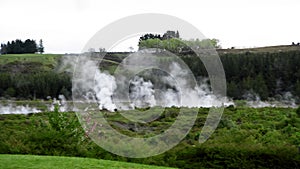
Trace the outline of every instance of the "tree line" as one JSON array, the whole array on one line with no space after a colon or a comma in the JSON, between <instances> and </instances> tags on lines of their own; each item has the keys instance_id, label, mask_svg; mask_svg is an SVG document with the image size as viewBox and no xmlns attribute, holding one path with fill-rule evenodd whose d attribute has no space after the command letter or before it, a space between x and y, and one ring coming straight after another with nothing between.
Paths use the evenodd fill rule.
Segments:
<instances>
[{"instance_id":1,"label":"tree line","mask_svg":"<svg viewBox=\"0 0 300 169\"><path fill-rule=\"evenodd\" d=\"M258 52L247 51L237 53L225 52L219 53L225 71L227 83L227 95L234 99L247 99L251 95L258 95L262 100L275 99L282 100L286 93L291 93L300 103L300 51ZM49 95L53 97L63 92L67 96L71 97L71 77L66 74L60 74L53 72L37 72L25 74L19 74L8 72L4 70L0 74L0 97L6 97L45 98ZM153 44L167 45L167 47L159 46L158 47L177 50L182 43L179 38L179 33L175 32L171 33L169 31L168 35L162 36L148 34L141 37L140 44L141 46L146 45L153 46ZM208 77L205 67L200 59L192 54L178 53L178 55L190 68L196 78ZM108 59L119 58L119 54L110 53ZM191 41L189 43L204 43L204 42L195 40L195 42ZM152 41L157 41L161 43L152 43ZM121 58L120 60L114 60L117 62L121 62ZM125 58L127 54L122 54ZM172 37L173 35L178 37Z\"/></svg>"},{"instance_id":2,"label":"tree line","mask_svg":"<svg viewBox=\"0 0 300 169\"><path fill-rule=\"evenodd\" d=\"M35 40L32 40L28 39L24 41L20 40L21 39L17 39L10 42L9 40L6 44L1 44L1 51L0 49L1 54L20 54L33 53L40 52L38 53L42 53L44 52L44 48L42 38L39 42L39 44L37 44Z\"/></svg>"},{"instance_id":3,"label":"tree line","mask_svg":"<svg viewBox=\"0 0 300 169\"><path fill-rule=\"evenodd\" d=\"M220 57L223 64L226 76L228 96L234 99L248 99L249 95L258 95L263 101L271 98L279 99L284 99L283 96L289 92L296 97L300 101L300 75L300 51L261 52L254 52L246 51L248 52L234 53L220 53ZM209 77L201 60L196 57L191 47L203 49L212 48L218 49L221 48L218 39L188 40L181 40L177 31L178 36L174 36L175 31L169 31L162 36L155 34L146 34L140 37L139 44L139 49L150 48L156 48L165 49L178 55L184 60L196 77Z\"/></svg>"},{"instance_id":4,"label":"tree line","mask_svg":"<svg viewBox=\"0 0 300 169\"><path fill-rule=\"evenodd\" d=\"M276 52L272 53L268 52L258 53L247 52L241 53L234 53L220 54L220 58L223 65L226 76L227 86L227 95L234 99L247 99L250 94L258 95L263 101L272 98L281 100L286 93L289 92L296 98L299 103L300 99L300 51L286 51L284 52ZM198 77L209 77L201 60L196 57L186 56L182 56L183 59L191 69L194 74Z\"/></svg>"},{"instance_id":5,"label":"tree line","mask_svg":"<svg viewBox=\"0 0 300 169\"><path fill-rule=\"evenodd\" d=\"M218 39L195 39L185 40L180 38L180 35L178 31L168 31L162 35L149 33L144 35L139 38L139 44L138 42L139 50L150 48L154 48L165 49L171 52L179 54L192 54L193 52L190 47L195 47L195 49L199 49L199 48L203 49L212 48L221 48L221 46Z\"/></svg>"},{"instance_id":6,"label":"tree line","mask_svg":"<svg viewBox=\"0 0 300 169\"><path fill-rule=\"evenodd\" d=\"M0 97L13 97L27 99L46 99L49 95L53 98L57 98L59 94L63 94L70 99L71 97L71 87L72 85L71 78L68 74L49 71L49 72L24 73L20 73L14 74L7 72L0 72Z\"/></svg>"},{"instance_id":7,"label":"tree line","mask_svg":"<svg viewBox=\"0 0 300 169\"><path fill-rule=\"evenodd\" d=\"M220 54L220 58L224 68L227 82L227 95L234 99L247 99L249 94L256 94L263 100L273 98L281 100L285 93L290 92L299 103L300 99L300 51L286 51L284 52L275 52L271 53L267 52L263 53L252 53L252 52ZM67 74L61 74L50 71L48 72L38 72L23 74L19 74L8 72L0 72L0 97L8 96L12 97L33 98L45 98L48 96L54 97L61 93L71 98L71 77ZM189 67L195 76L197 78L208 77L207 72L201 60L197 57L190 55L183 55L180 56Z\"/></svg>"}]
</instances>

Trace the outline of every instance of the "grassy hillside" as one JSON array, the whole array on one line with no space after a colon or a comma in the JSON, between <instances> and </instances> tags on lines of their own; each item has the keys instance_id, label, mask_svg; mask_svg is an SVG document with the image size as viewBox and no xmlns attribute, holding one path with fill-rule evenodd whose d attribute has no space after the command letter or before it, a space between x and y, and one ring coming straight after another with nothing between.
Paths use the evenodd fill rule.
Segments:
<instances>
[{"instance_id":1,"label":"grassy hillside","mask_svg":"<svg viewBox=\"0 0 300 169\"><path fill-rule=\"evenodd\" d=\"M0 71L17 72L23 72L25 68L30 69L24 72L33 72L30 70L36 71L52 70L59 64L59 60L64 54L7 54L5 55L0 55ZM300 46L294 45L282 45L280 46L270 46L254 48L236 49L217 49L217 51L222 57L222 54L228 54L233 53L231 54L248 53L276 53L292 51L300 51ZM127 56L131 53L128 52L116 52L112 53L107 53L103 59L100 66L109 71L113 71L118 64Z\"/></svg>"},{"instance_id":2,"label":"grassy hillside","mask_svg":"<svg viewBox=\"0 0 300 169\"><path fill-rule=\"evenodd\" d=\"M132 163L121 162L105 160L100 160L87 158L69 157L47 156L24 155L6 155L2 154L0 157L0 169L22 169L26 168L35 169L55 169L59 168L64 169L168 169L165 167L161 167L145 165Z\"/></svg>"},{"instance_id":3,"label":"grassy hillside","mask_svg":"<svg viewBox=\"0 0 300 169\"><path fill-rule=\"evenodd\" d=\"M23 73L28 73L46 71L50 71L54 69L57 66L58 60L62 55L56 54L8 54L6 55L0 55L0 71L2 72Z\"/></svg>"},{"instance_id":4,"label":"grassy hillside","mask_svg":"<svg viewBox=\"0 0 300 169\"><path fill-rule=\"evenodd\" d=\"M54 64L57 62L57 58L61 57L63 55L57 54L9 54L5 55L0 55L0 64L7 64L12 62L16 62L16 61L24 63L25 62L38 62L46 65L49 64Z\"/></svg>"},{"instance_id":5,"label":"grassy hillside","mask_svg":"<svg viewBox=\"0 0 300 169\"><path fill-rule=\"evenodd\" d=\"M58 67L60 63L60 58L62 58L63 54L7 54L5 55L0 55L0 71L3 72L24 73L30 73L44 71L51 71ZM108 70L113 69L122 61L122 59L128 55L128 53L108 53L102 61L101 63L101 67L103 67Z\"/></svg>"}]
</instances>

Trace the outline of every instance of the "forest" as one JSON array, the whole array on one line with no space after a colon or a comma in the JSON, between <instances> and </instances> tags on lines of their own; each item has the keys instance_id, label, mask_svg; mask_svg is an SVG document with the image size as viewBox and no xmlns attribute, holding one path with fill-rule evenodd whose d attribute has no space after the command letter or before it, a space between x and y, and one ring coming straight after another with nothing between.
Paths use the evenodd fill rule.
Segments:
<instances>
[{"instance_id":1,"label":"forest","mask_svg":"<svg viewBox=\"0 0 300 169\"><path fill-rule=\"evenodd\" d=\"M289 50L277 52L253 52L249 51L243 52L227 52L219 51L219 55L224 67L227 83L227 93L228 97L239 100L244 99L250 99L256 95L262 100L274 99L281 100L289 93L299 103L300 89L300 50ZM71 74L64 72L58 72L57 69L60 64L61 55L57 57L52 58L51 62L45 58L38 56L31 59L26 56L15 59L15 56L2 55L0 66L0 97L26 99L34 99L32 98L44 99L48 96L57 97L60 93L65 94L67 98L71 98ZM207 77L207 72L201 60L193 55L187 55L185 54L180 56L184 62L188 65L196 77ZM113 71L117 64L131 53L107 53L103 62L104 69ZM37 61L33 61L36 58L42 59Z\"/></svg>"},{"instance_id":2,"label":"forest","mask_svg":"<svg viewBox=\"0 0 300 169\"><path fill-rule=\"evenodd\" d=\"M1 43L1 48L0 53L3 54L18 54L31 53L35 53L37 52L42 53L44 52L44 48L42 39L41 38L38 45L35 40L32 40L28 39L23 42L22 40L18 39L14 40L10 41L12 42L8 42L5 44Z\"/></svg>"}]
</instances>

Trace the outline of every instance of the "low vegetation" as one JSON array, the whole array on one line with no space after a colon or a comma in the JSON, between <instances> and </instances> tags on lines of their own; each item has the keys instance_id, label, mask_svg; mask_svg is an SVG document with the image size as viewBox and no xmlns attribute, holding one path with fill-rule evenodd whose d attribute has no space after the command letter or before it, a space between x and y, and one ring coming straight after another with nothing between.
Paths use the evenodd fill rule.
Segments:
<instances>
[{"instance_id":1,"label":"low vegetation","mask_svg":"<svg viewBox=\"0 0 300 169\"><path fill-rule=\"evenodd\" d=\"M194 126L184 140L177 146L163 154L148 158L134 159L122 157L113 154L104 150L91 141L85 134L77 120L75 113L71 112L67 113L60 113L57 108L52 112L24 115L0 115L0 154L27 154L42 155L86 157L100 159L140 163L154 165L184 168L276 168L298 168L300 165L300 154L299 150L300 142L300 122L299 109L285 108L238 108L230 107L226 108L218 127L209 140L202 144L198 142L200 131L205 122L208 111L205 107L198 110L198 117ZM143 137L152 136L140 130L132 130L132 126L143 128L152 127L154 130L152 134L156 134L162 132L170 126L176 119L179 108L166 108L160 118L150 123L144 124L130 122L117 112L113 113L103 112L111 125L121 133L131 136ZM184 111L194 111L197 109L190 109L184 108ZM160 111L163 109L157 108L152 111Z\"/></svg>"}]
</instances>

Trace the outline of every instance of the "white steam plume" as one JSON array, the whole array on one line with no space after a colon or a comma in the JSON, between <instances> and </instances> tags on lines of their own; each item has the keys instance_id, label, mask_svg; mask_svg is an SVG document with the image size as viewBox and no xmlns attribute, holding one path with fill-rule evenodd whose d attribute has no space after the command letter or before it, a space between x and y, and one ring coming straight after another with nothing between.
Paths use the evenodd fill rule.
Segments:
<instances>
[{"instance_id":1,"label":"white steam plume","mask_svg":"<svg viewBox=\"0 0 300 169\"><path fill-rule=\"evenodd\" d=\"M247 91L243 96L246 100L246 106L255 108L272 107L293 107L293 108L297 107L294 97L290 92L287 92L281 95L279 95L277 99L271 99L267 101L262 101L258 94L253 91Z\"/></svg>"},{"instance_id":2,"label":"white steam plume","mask_svg":"<svg viewBox=\"0 0 300 169\"><path fill-rule=\"evenodd\" d=\"M174 79L176 79L176 84L172 83L173 79L169 77L165 77L165 81L174 89L175 87L175 90L169 89L168 88L166 92L163 92L163 96L164 100L162 103L164 103L164 104L160 106L174 106L195 107L204 107L221 106L222 102L218 98L218 97L213 94L209 88L207 84L207 78L203 78L199 85L194 86L194 87L190 85L190 84L185 77L187 76L189 72L182 69L178 63L173 62L170 66L171 74ZM226 101L225 106L233 104L232 102Z\"/></svg>"},{"instance_id":3,"label":"white steam plume","mask_svg":"<svg viewBox=\"0 0 300 169\"><path fill-rule=\"evenodd\" d=\"M66 71L70 71L73 76L73 84L72 88L73 92L73 98L79 99L88 100L94 103L98 103L99 110L106 109L110 111L115 111L116 107L112 100L112 96L114 91L116 87L115 78L107 73L101 72L97 64L97 58L93 58L90 56L68 55L64 57L62 63L64 64L60 67ZM64 69L65 66L69 69Z\"/></svg>"},{"instance_id":4,"label":"white steam plume","mask_svg":"<svg viewBox=\"0 0 300 169\"><path fill-rule=\"evenodd\" d=\"M118 106L118 109L131 109L135 107L148 107L159 106L168 107L175 106L182 107L180 106L189 107L203 107L222 106L222 101L212 93L207 84L207 80L205 79L201 82L200 86L195 85L185 78L192 72L187 71L178 64L179 63L174 62L169 66L168 70L171 76L163 75L160 79L162 84L157 85L149 80L145 81L143 77L136 75L129 81L129 86L124 85L120 87L119 91L124 92L130 92L128 96L131 103L130 103L125 99L126 95L119 97L121 98L112 99L117 89L117 85L115 77L107 73L101 72L97 64L96 59L88 56L82 56L78 57L74 56L65 56L64 61L65 63L73 68L73 93L73 98L76 97L78 102L80 98L91 103L98 103L99 109L106 109L113 112ZM124 62L128 64L127 66L132 67L138 66L139 63L143 62L147 62L146 64L151 65L151 59L143 59L142 56L133 58L134 60L129 59ZM122 81L127 78L122 76L118 78L118 86L126 83ZM115 101L128 104L126 105L116 106ZM227 101L224 105L230 105L234 103ZM138 57L139 62L135 62ZM157 86L163 87L158 89ZM74 61L76 57L77 62Z\"/></svg>"},{"instance_id":5,"label":"white steam plume","mask_svg":"<svg viewBox=\"0 0 300 169\"><path fill-rule=\"evenodd\" d=\"M22 114L37 113L41 112L41 111L35 108L31 107L27 106L29 105L23 106L19 106L12 104L10 104L5 106L1 105L0 106L0 114Z\"/></svg>"},{"instance_id":6,"label":"white steam plume","mask_svg":"<svg viewBox=\"0 0 300 169\"><path fill-rule=\"evenodd\" d=\"M134 79L129 81L132 86L130 88L130 98L133 103L134 106L137 107L151 107L156 105L156 101L154 95L155 92L153 88L153 85L150 80L145 82L143 78L136 76L135 75Z\"/></svg>"}]
</instances>

